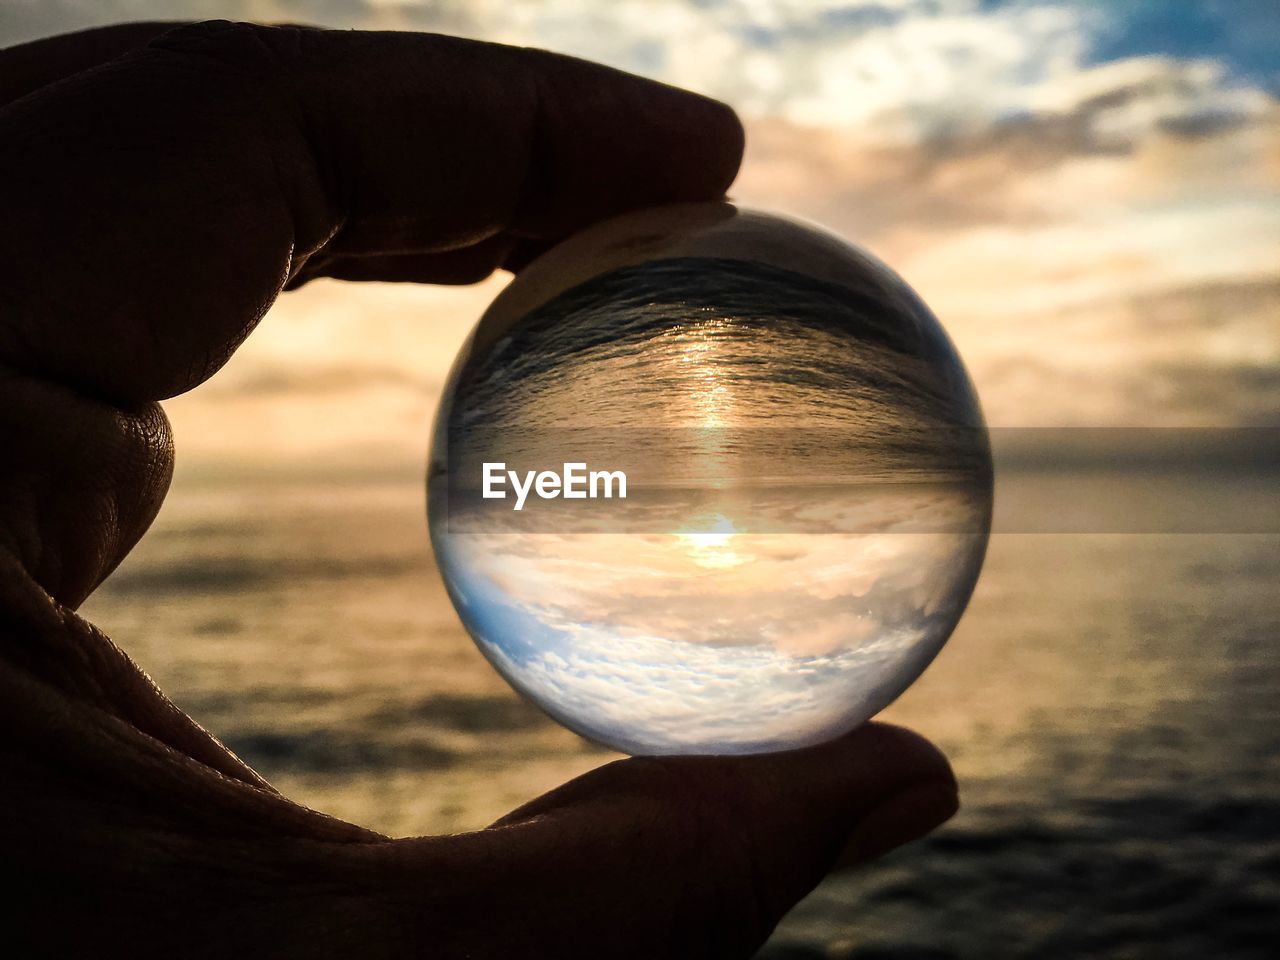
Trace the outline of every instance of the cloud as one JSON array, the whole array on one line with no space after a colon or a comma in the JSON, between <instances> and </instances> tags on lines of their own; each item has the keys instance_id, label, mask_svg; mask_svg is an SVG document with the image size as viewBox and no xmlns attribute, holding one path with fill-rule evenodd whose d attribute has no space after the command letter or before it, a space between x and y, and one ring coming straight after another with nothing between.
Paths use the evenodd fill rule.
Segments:
<instances>
[{"instance_id":1,"label":"cloud","mask_svg":"<svg viewBox=\"0 0 1280 960\"><path fill-rule=\"evenodd\" d=\"M1169 70L1170 57L1126 57L1099 67L1090 62L1090 50L1114 34L1115 16L1090 3L982 3L977 0L869 0L828 5L803 2L623 0L602 5L594 0L479 0L417 3L368 0L183 0L174 4L143 0L42 0L11 5L0 14L0 38L14 42L61 30L129 19L199 19L213 17L314 23L341 27L425 29L557 50L597 60L723 98L751 117L771 117L799 124L858 130L877 139L910 142L985 128L1015 114L1075 113L1087 105L1104 115L1113 135L1125 135L1133 125L1180 124L1191 129L1256 109L1259 93L1234 82L1220 65L1202 57L1188 59L1179 70Z\"/></svg>"},{"instance_id":2,"label":"cloud","mask_svg":"<svg viewBox=\"0 0 1280 960\"><path fill-rule=\"evenodd\" d=\"M1158 92L1179 85L1184 74L1200 72L1183 63L1160 61L1140 65L1149 83L1135 84L1128 69L1109 75L1115 86L1092 86L1089 96L1064 97L1054 109L1007 118L980 129L956 132L919 144L886 144L855 131L768 119L749 122L747 163L735 188L736 195L791 208L856 236L878 238L897 226L937 235L972 224L1010 223L1033 225L1096 209L1156 201L1213 201L1228 197L1273 197L1280 188L1276 158L1280 151L1280 104L1259 91L1225 94L1219 104L1211 92L1191 93L1180 106Z\"/></svg>"},{"instance_id":3,"label":"cloud","mask_svg":"<svg viewBox=\"0 0 1280 960\"><path fill-rule=\"evenodd\" d=\"M0 43L118 19L224 17L313 22L344 27L427 29L562 50L706 92L734 103L748 119L748 155L736 198L809 217L872 249L914 284L944 321L967 359L991 419L1005 424L1253 422L1280 403L1270 377L1250 372L1273 362L1278 349L1273 294L1254 295L1274 272L1280 242L1280 135L1274 5L1261 0L1233 4L1010 0L775 0L437 0L29 0L0 5ZM498 286L468 292L397 294L329 285L286 297L210 392L208 401L182 398L174 414L199 426L197 442L212 453L243 441L227 417L249 418L272 438L262 449L333 450L372 433L389 444L417 416L418 384L439 384L462 334ZM291 384L309 392L308 407L282 391ZM367 402L369 430L351 409ZM447 318L424 330L427 315Z\"/></svg>"},{"instance_id":4,"label":"cloud","mask_svg":"<svg viewBox=\"0 0 1280 960\"><path fill-rule=\"evenodd\" d=\"M1256 119L1270 110L1274 102L1265 90L1231 81L1223 63L1207 59L1183 60L1165 56L1150 56L1122 60L1081 70L1042 88L1031 101L1036 114L1043 116L1040 126L1066 121L1079 139L1095 149L1126 149L1159 130L1187 137L1208 134Z\"/></svg>"},{"instance_id":5,"label":"cloud","mask_svg":"<svg viewBox=\"0 0 1280 960\"><path fill-rule=\"evenodd\" d=\"M991 127L911 146L869 142L857 133L768 121L750 126L748 161L735 192L745 202L801 213L866 246L901 272L941 317L966 358L990 420L1000 425L1119 424L1222 424L1256 422L1261 407L1280 408L1280 393L1268 396L1270 379L1253 376L1236 396L1227 387L1231 371L1278 362L1280 344L1274 279L1280 230L1280 106L1250 96L1229 121L1186 123L1187 117L1208 117L1218 108L1162 113L1143 107L1144 124L1115 124L1104 118L1113 109L1128 117L1135 103L1161 103L1160 90L1179 86L1186 64L1155 61L1107 73L1059 101L1059 112L1012 118ZM1206 374L1203 387L1194 387L1196 368Z\"/></svg>"},{"instance_id":6,"label":"cloud","mask_svg":"<svg viewBox=\"0 0 1280 960\"><path fill-rule=\"evenodd\" d=\"M1280 281L1240 278L1169 288L1127 296L1108 296L1055 311L1024 324L1011 320L989 333L986 349L970 358L975 378L984 385L988 421L1003 426L1237 426L1274 424L1280 405L1280 332L1274 319L1280 315Z\"/></svg>"},{"instance_id":7,"label":"cloud","mask_svg":"<svg viewBox=\"0 0 1280 960\"><path fill-rule=\"evenodd\" d=\"M765 647L708 647L651 636L618 638L603 630L581 631L564 649L544 649L518 660L508 655L501 645L482 639L486 652L516 686L578 731L633 753L741 752L792 747L820 741L867 714L882 708L915 673L921 654L918 637L908 633L880 638L877 642L829 656L798 659Z\"/></svg>"},{"instance_id":8,"label":"cloud","mask_svg":"<svg viewBox=\"0 0 1280 960\"><path fill-rule=\"evenodd\" d=\"M1180 410L1179 421L1185 423L1208 410L1226 414L1232 424L1260 427L1280 427L1280 358L1260 357L1252 362L1222 362L1211 364L1193 364L1185 362L1156 365L1151 372L1149 393L1154 394L1162 406ZM1276 297L1270 307L1270 317L1280 316L1280 297Z\"/></svg>"},{"instance_id":9,"label":"cloud","mask_svg":"<svg viewBox=\"0 0 1280 960\"><path fill-rule=\"evenodd\" d=\"M333 364L326 366L303 364L293 368L280 365L240 367L235 377L221 378L204 391L209 396L232 394L242 397L265 397L301 394L327 394L385 388L401 388L426 396L438 389L438 384L425 383L404 369L384 364Z\"/></svg>"}]
</instances>

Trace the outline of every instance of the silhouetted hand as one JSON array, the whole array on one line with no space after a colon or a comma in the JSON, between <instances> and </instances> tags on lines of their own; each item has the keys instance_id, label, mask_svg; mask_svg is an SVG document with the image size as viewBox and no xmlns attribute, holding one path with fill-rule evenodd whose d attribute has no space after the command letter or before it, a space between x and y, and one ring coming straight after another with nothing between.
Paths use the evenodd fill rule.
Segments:
<instances>
[{"instance_id":1,"label":"silhouetted hand","mask_svg":"<svg viewBox=\"0 0 1280 960\"><path fill-rule=\"evenodd\" d=\"M603 216L647 203L720 197L738 169L743 133L729 108L684 92L560 55L436 36L214 25L131 25L47 40L0 53L0 839L6 895L0 908L0 952L7 956L692 958L749 957L785 911L835 865L859 862L927 831L955 811L955 785L943 756L915 734L875 723L824 747L754 758L633 759L605 765L474 834L394 841L290 803L170 703L119 649L73 612L137 541L155 515L171 477L172 444L159 401L198 386L224 363L281 291L318 276L453 283L474 281Z\"/></svg>"}]
</instances>

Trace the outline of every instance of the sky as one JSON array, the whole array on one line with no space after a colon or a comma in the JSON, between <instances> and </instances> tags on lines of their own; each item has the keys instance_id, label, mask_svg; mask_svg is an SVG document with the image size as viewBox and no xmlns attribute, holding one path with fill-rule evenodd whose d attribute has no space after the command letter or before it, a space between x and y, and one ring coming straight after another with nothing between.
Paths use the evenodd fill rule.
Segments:
<instances>
[{"instance_id":1,"label":"sky","mask_svg":"<svg viewBox=\"0 0 1280 960\"><path fill-rule=\"evenodd\" d=\"M209 18L303 21L341 27L423 29L548 48L594 59L721 98L739 109L749 134L744 169L731 194L744 203L807 217L870 249L902 274L937 312L969 366L989 421L996 426L1280 426L1280 23L1273 0L796 0L477 0L439 3L386 0L0 0L0 45L99 23L142 18ZM436 396L458 345L507 278L500 276L464 289L318 282L282 298L238 356L205 387L166 404L178 435L179 463L421 464Z\"/></svg>"}]
</instances>

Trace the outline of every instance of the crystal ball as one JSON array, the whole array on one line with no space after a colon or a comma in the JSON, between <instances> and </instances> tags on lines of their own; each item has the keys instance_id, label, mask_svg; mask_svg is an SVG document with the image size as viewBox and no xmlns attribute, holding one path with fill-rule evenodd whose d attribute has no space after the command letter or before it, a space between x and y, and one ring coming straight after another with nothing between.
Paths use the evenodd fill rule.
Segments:
<instances>
[{"instance_id":1,"label":"crystal ball","mask_svg":"<svg viewBox=\"0 0 1280 960\"><path fill-rule=\"evenodd\" d=\"M485 656L511 685L571 730L606 746L634 754L769 752L821 742L851 729L887 706L921 674L951 634L978 579L991 523L992 477L988 436L973 387L949 338L921 299L892 271L865 251L813 225L724 203L663 206L607 220L565 241L530 264L492 303L456 359L436 418L428 475L429 529L439 568L461 620Z\"/></svg>"}]
</instances>

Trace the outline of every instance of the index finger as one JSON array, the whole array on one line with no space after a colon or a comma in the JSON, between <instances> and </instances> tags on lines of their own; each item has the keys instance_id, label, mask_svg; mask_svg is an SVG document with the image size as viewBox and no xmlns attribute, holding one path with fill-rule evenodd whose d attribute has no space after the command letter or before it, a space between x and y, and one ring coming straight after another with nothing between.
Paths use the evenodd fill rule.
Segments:
<instances>
[{"instance_id":1,"label":"index finger","mask_svg":"<svg viewBox=\"0 0 1280 960\"><path fill-rule=\"evenodd\" d=\"M432 35L342 32L215 23L176 28L139 49L36 91L0 109L0 408L0 444L13 455L0 461L0 542L46 593L73 607L111 570L155 516L173 457L163 414L151 402L188 390L216 371L257 323L283 286L319 254L391 263L420 254L493 250L512 238L543 242L626 208L664 201L719 197L734 177L742 148L741 128L731 110L713 101L617 71L554 54Z\"/></svg>"},{"instance_id":2,"label":"index finger","mask_svg":"<svg viewBox=\"0 0 1280 960\"><path fill-rule=\"evenodd\" d=\"M320 251L367 255L437 252L468 247L500 234L546 240L624 209L658 202L719 197L734 177L742 149L742 131L732 111L714 101L621 72L556 54L432 35L319 31L219 23L179 28L132 53L22 99L0 112L0 138L19 146L0 157L0 205L7 214L0 278L4 312L0 327L0 362L123 403L158 399L190 389L223 364L291 276Z\"/></svg>"},{"instance_id":3,"label":"index finger","mask_svg":"<svg viewBox=\"0 0 1280 960\"><path fill-rule=\"evenodd\" d=\"M24 96L45 85L106 62L150 41L159 35L181 25L174 22L133 22L93 28L38 39L0 49L0 105Z\"/></svg>"}]
</instances>

